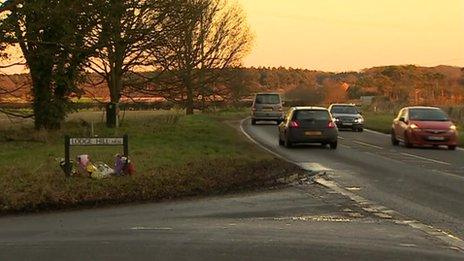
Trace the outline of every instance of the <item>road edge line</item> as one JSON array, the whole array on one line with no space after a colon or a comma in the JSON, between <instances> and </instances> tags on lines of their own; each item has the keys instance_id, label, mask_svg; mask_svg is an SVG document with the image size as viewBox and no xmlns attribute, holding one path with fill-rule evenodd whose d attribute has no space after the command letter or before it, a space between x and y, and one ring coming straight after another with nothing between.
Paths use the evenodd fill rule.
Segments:
<instances>
[{"instance_id":1,"label":"road edge line","mask_svg":"<svg viewBox=\"0 0 464 261\"><path fill-rule=\"evenodd\" d=\"M367 129L363 129L367 132L372 133L384 136L391 136L388 134L377 131L369 129L365 128Z\"/></svg>"},{"instance_id":2,"label":"road edge line","mask_svg":"<svg viewBox=\"0 0 464 261\"><path fill-rule=\"evenodd\" d=\"M363 129L367 132L383 136L390 136L390 134L388 134L377 131L369 129L365 128L367 129ZM464 148L460 147L457 147L457 150L462 151L464 151Z\"/></svg>"},{"instance_id":3,"label":"road edge line","mask_svg":"<svg viewBox=\"0 0 464 261\"><path fill-rule=\"evenodd\" d=\"M277 157L290 163L298 165L298 163L287 158L270 149L265 146L261 144L252 137L245 131L244 126L245 121L249 120L252 117L250 117L243 119L240 123L240 129L241 131L249 140L260 148L268 152Z\"/></svg>"},{"instance_id":4,"label":"road edge line","mask_svg":"<svg viewBox=\"0 0 464 261\"><path fill-rule=\"evenodd\" d=\"M328 188L351 199L361 206L363 206L364 210L375 215L384 212L388 215L395 215L403 217L405 216L396 211L375 203L360 196L341 187L335 182L316 176L313 180L315 183ZM392 221L400 224L404 224L414 229L422 232L429 236L436 238L450 246L455 248L460 252L464 253L464 241L458 237L455 236L440 229L426 225L416 220L394 220L392 217ZM264 146L257 141L248 134L243 127L246 120L250 120L250 117L243 119L240 123L240 130L249 140L262 149L281 159L293 164L299 166L298 162L294 162ZM379 132L379 134L388 135Z\"/></svg>"}]
</instances>

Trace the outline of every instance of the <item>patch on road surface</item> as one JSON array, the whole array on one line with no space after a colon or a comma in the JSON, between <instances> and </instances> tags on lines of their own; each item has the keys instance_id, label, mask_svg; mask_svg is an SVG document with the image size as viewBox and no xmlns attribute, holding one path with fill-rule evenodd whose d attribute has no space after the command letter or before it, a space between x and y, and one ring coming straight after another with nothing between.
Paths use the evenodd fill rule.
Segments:
<instances>
[{"instance_id":1,"label":"patch on road surface","mask_svg":"<svg viewBox=\"0 0 464 261\"><path fill-rule=\"evenodd\" d=\"M172 228L166 227L145 227L142 226L138 227L134 227L130 228L130 230L143 231L167 231L172 230Z\"/></svg>"},{"instance_id":2,"label":"patch on road surface","mask_svg":"<svg viewBox=\"0 0 464 261\"><path fill-rule=\"evenodd\" d=\"M305 221L324 222L351 222L354 220L345 217L339 216L326 216L323 215L319 216L308 216L290 217L276 218L273 220L284 220L301 221Z\"/></svg>"}]
</instances>

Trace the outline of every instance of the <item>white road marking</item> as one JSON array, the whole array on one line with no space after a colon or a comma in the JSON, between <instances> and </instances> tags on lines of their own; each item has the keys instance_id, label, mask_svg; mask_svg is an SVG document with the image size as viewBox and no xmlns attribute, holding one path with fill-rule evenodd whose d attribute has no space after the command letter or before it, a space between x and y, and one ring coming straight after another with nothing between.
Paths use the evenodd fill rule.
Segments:
<instances>
[{"instance_id":1,"label":"white road marking","mask_svg":"<svg viewBox=\"0 0 464 261\"><path fill-rule=\"evenodd\" d=\"M364 129L365 131L371 133L384 136L389 136L391 135L387 134L376 131L368 129Z\"/></svg>"},{"instance_id":2,"label":"white road marking","mask_svg":"<svg viewBox=\"0 0 464 261\"><path fill-rule=\"evenodd\" d=\"M375 145L363 142L356 140L352 142L360 145L361 145L370 147L378 149L382 149L384 148L376 145Z\"/></svg>"},{"instance_id":3,"label":"white road marking","mask_svg":"<svg viewBox=\"0 0 464 261\"><path fill-rule=\"evenodd\" d=\"M373 214L378 214L382 216L392 215L397 216L401 216L401 214L395 211L374 203L354 193L340 187L337 183L320 178L316 178L315 181L316 182L331 189L336 192L348 197L362 206L369 207ZM431 236L439 239L454 247L457 250L464 252L464 241L461 239L451 234L447 233L442 230L429 226L414 220L406 220L394 220L395 223L404 224L421 231ZM245 121L249 119L248 118L241 121L240 129L245 136L256 145L274 155L282 159L292 163L299 164L288 159L262 145L254 139L247 133L245 131L243 126ZM403 155L446 165L452 165L449 163L430 159L407 153L402 153ZM374 133L389 136L389 135L384 134L373 131L369 131ZM400 161L385 157L382 158L400 162ZM381 149L381 147L375 146ZM376 145L367 144L374 146Z\"/></svg>"},{"instance_id":4,"label":"white road marking","mask_svg":"<svg viewBox=\"0 0 464 261\"><path fill-rule=\"evenodd\" d=\"M272 154L277 157L282 159L290 163L297 164L298 164L297 162L293 161L266 147L261 144L253 138L245 131L243 126L244 126L245 121L250 119L250 117L247 118L242 120L240 124L240 128L242 133L251 141L256 145L262 149Z\"/></svg>"},{"instance_id":5,"label":"white road marking","mask_svg":"<svg viewBox=\"0 0 464 261\"><path fill-rule=\"evenodd\" d=\"M368 129L365 129L365 131L371 133L379 135L384 136L390 137L390 134L387 134L372 130ZM458 147L457 150L462 151L464 151L464 148Z\"/></svg>"},{"instance_id":6,"label":"white road marking","mask_svg":"<svg viewBox=\"0 0 464 261\"><path fill-rule=\"evenodd\" d=\"M450 163L441 161L428 158L419 156L417 155L406 153L401 153L402 155L415 158L418 159L419 159L432 162L435 163L451 166L452 164Z\"/></svg>"},{"instance_id":7,"label":"white road marking","mask_svg":"<svg viewBox=\"0 0 464 261\"><path fill-rule=\"evenodd\" d=\"M430 236L441 240L449 245L455 247L458 251L464 252L464 241L457 237L440 229L438 229L415 220L406 220L404 216L397 212L393 210L389 209L384 206L377 204L339 186L336 182L327 180L322 178L317 178L313 181L335 191L349 198L357 203L362 206L364 210L377 216L381 218L388 219L393 219L393 222L410 226L411 228L416 229L425 233ZM391 216L394 215L395 217Z\"/></svg>"},{"instance_id":8,"label":"white road marking","mask_svg":"<svg viewBox=\"0 0 464 261\"><path fill-rule=\"evenodd\" d=\"M347 145L341 144L340 147L347 148L347 149L351 149L352 147Z\"/></svg>"},{"instance_id":9,"label":"white road marking","mask_svg":"<svg viewBox=\"0 0 464 261\"><path fill-rule=\"evenodd\" d=\"M166 227L145 227L139 226L141 227L133 227L129 229L132 230L146 231L150 230L166 230L164 231L172 230L172 228Z\"/></svg>"}]
</instances>

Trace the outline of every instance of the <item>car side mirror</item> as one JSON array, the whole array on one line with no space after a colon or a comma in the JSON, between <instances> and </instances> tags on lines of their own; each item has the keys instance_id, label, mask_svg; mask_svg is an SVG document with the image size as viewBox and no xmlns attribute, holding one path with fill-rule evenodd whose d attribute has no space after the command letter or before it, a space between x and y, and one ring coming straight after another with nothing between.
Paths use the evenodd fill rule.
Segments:
<instances>
[{"instance_id":1,"label":"car side mirror","mask_svg":"<svg viewBox=\"0 0 464 261\"><path fill-rule=\"evenodd\" d=\"M405 117L401 117L400 116L399 121L406 123L406 121Z\"/></svg>"}]
</instances>

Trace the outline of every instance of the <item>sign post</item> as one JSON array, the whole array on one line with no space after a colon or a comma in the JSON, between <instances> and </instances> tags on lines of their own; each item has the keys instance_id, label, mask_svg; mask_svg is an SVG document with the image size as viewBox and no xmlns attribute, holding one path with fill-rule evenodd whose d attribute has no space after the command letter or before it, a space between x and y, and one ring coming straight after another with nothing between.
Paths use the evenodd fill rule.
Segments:
<instances>
[{"instance_id":1,"label":"sign post","mask_svg":"<svg viewBox=\"0 0 464 261\"><path fill-rule=\"evenodd\" d=\"M127 157L129 156L129 138L127 134L120 138L72 138L68 135L65 136L65 143L64 141L65 149L65 164L64 168L67 176L70 176L72 171L72 166L70 158L70 147L73 146L123 146L124 156Z\"/></svg>"}]
</instances>

